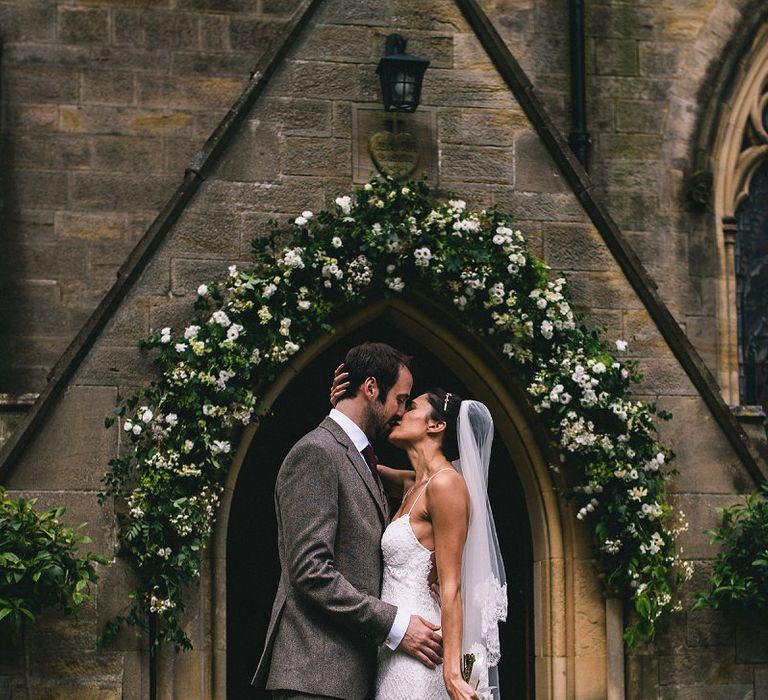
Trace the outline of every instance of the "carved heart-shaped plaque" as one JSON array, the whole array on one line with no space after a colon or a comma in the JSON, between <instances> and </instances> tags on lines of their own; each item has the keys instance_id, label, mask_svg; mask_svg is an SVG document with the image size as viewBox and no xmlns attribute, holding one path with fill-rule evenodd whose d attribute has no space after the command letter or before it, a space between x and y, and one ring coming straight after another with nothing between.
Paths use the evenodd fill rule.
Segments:
<instances>
[{"instance_id":1,"label":"carved heart-shaped plaque","mask_svg":"<svg viewBox=\"0 0 768 700\"><path fill-rule=\"evenodd\" d=\"M378 170L385 175L400 179L410 176L415 171L420 157L417 138L409 132L394 133L389 131L380 131L373 134L369 139L369 150L374 163Z\"/></svg>"}]
</instances>

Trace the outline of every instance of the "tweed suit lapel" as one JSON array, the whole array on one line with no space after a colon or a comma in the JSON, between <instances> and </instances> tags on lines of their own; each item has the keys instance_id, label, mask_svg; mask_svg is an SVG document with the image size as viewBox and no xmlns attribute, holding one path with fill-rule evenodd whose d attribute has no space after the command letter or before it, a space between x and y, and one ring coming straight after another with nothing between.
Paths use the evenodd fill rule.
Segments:
<instances>
[{"instance_id":1,"label":"tweed suit lapel","mask_svg":"<svg viewBox=\"0 0 768 700\"><path fill-rule=\"evenodd\" d=\"M366 462L349 437L339 425L331 417L326 417L320 425L331 433L338 443L346 449L346 456L366 486L377 507L382 522L386 525L388 517L388 507L385 494L379 480L374 479Z\"/></svg>"}]
</instances>

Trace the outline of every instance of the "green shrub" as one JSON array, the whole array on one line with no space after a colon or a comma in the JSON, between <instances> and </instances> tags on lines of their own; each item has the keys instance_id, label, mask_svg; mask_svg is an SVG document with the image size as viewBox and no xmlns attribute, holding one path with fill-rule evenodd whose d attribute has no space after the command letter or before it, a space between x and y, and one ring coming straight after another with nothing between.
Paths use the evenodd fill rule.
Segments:
<instances>
[{"instance_id":1,"label":"green shrub","mask_svg":"<svg viewBox=\"0 0 768 700\"><path fill-rule=\"evenodd\" d=\"M76 529L67 528L60 524L59 519L65 508L55 508L40 514L33 507L37 500L13 500L7 496L5 488L0 485L0 628L20 628L25 619L34 621L39 613L50 607L56 607L68 614L90 599L89 587L98 580L94 563L106 564L108 560L90 552L83 557L78 555L78 545L90 543L90 538L76 533L83 525Z\"/></svg>"},{"instance_id":2,"label":"green shrub","mask_svg":"<svg viewBox=\"0 0 768 700\"><path fill-rule=\"evenodd\" d=\"M709 531L712 543L721 543L723 547L714 561L714 569L710 579L710 590L698 594L694 609L706 607L746 610L752 615L756 614L768 619L768 483L764 483L757 492L746 496L744 503L717 509L723 518L720 527Z\"/></svg>"}]
</instances>

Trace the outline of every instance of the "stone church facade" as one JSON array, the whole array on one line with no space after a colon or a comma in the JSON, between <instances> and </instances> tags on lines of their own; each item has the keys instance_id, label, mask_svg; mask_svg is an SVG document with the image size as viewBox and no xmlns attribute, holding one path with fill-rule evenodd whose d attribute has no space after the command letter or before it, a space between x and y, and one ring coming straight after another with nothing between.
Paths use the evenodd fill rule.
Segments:
<instances>
[{"instance_id":1,"label":"stone church facade","mask_svg":"<svg viewBox=\"0 0 768 700\"><path fill-rule=\"evenodd\" d=\"M517 698L768 698L768 629L712 610L690 612L693 593L704 588L714 550L704 530L717 524L716 509L755 489L767 476L763 366L748 353L760 346L759 305L743 284L767 230L766 204L759 201L768 170L768 6L753 0L698 0L692 3L596 1L586 3L587 124L592 140L587 176L567 146L571 109L568 7L552 0L303 0L6 0L0 4L2 48L3 247L0 306L1 482L13 495L37 497L40 506L66 505L69 522L84 522L97 550L114 559L117 547L116 513L95 500L107 462L122 448L120 432L102 427L117 399L153 378L151 363L137 348L138 341L163 326L181 327L190 318L197 285L249 260L250 241L270 220L322 209L372 171L364 156L365 120L382 116L376 67L388 33L406 35L409 52L430 59L419 111L432 183L465 199L471 207L497 206L513 213L538 254L570 280L576 303L589 325L605 327L609 339L627 338L645 376L637 394L674 413L661 435L676 454L675 498L691 524L680 543L697 570L684 592L687 609L667 622L654 643L626 651L621 644L622 601L605 600L589 554L589 534L554 489L534 424L500 370L459 330L406 302L375 307L338 328L335 338L299 357L272 391L274 402L334 344L386 323L491 405L516 477L531 543L526 562L532 593L517 614L529 621ZM103 648L94 643L105 622L124 606L130 575L119 558L102 573L94 605L73 621L51 615L32 628L26 640L0 640L0 697L87 698L147 698L149 685L146 641L127 631ZM200 587L190 592L188 627L195 649L182 655L162 651L157 668L158 698L240 698L241 668L231 629L236 596L231 565L243 484L260 464L254 451L264 438L254 429L242 435Z\"/></svg>"}]
</instances>

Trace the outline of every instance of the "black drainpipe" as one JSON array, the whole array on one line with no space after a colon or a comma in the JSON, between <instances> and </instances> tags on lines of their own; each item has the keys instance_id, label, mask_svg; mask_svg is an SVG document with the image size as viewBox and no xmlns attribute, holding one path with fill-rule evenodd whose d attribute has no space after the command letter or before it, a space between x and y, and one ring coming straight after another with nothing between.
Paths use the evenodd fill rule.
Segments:
<instances>
[{"instance_id":1,"label":"black drainpipe","mask_svg":"<svg viewBox=\"0 0 768 700\"><path fill-rule=\"evenodd\" d=\"M586 105L586 81L585 58L584 25L584 0L569 0L570 32L571 97L572 129L569 138L569 144L586 171L588 167L588 151L591 140L587 128Z\"/></svg>"}]
</instances>

